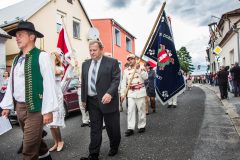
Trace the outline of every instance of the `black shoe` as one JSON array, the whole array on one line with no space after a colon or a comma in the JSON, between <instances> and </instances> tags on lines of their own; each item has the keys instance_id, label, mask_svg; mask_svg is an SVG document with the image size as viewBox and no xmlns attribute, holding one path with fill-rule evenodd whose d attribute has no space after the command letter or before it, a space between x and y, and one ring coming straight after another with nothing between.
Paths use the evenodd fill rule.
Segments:
<instances>
[{"instance_id":1,"label":"black shoe","mask_svg":"<svg viewBox=\"0 0 240 160\"><path fill-rule=\"evenodd\" d=\"M176 108L177 106L178 105L173 105L173 108Z\"/></svg>"},{"instance_id":2,"label":"black shoe","mask_svg":"<svg viewBox=\"0 0 240 160\"><path fill-rule=\"evenodd\" d=\"M130 136L134 134L134 131L130 129L128 129L125 133L125 137L126 137Z\"/></svg>"},{"instance_id":3,"label":"black shoe","mask_svg":"<svg viewBox=\"0 0 240 160\"><path fill-rule=\"evenodd\" d=\"M171 108L172 106L173 105L168 105L167 109L168 108Z\"/></svg>"},{"instance_id":4,"label":"black shoe","mask_svg":"<svg viewBox=\"0 0 240 160\"><path fill-rule=\"evenodd\" d=\"M155 113L156 113L156 110L154 108L152 112Z\"/></svg>"},{"instance_id":5,"label":"black shoe","mask_svg":"<svg viewBox=\"0 0 240 160\"><path fill-rule=\"evenodd\" d=\"M82 122L81 127L85 127L90 125L87 123L83 123Z\"/></svg>"},{"instance_id":6,"label":"black shoe","mask_svg":"<svg viewBox=\"0 0 240 160\"><path fill-rule=\"evenodd\" d=\"M146 115L149 115L149 113L146 113Z\"/></svg>"},{"instance_id":7,"label":"black shoe","mask_svg":"<svg viewBox=\"0 0 240 160\"><path fill-rule=\"evenodd\" d=\"M47 133L44 129L42 132L42 137L43 139L46 135L47 137Z\"/></svg>"},{"instance_id":8,"label":"black shoe","mask_svg":"<svg viewBox=\"0 0 240 160\"><path fill-rule=\"evenodd\" d=\"M108 152L108 156L112 156L111 157L116 155L118 153L118 149L110 149L109 154Z\"/></svg>"},{"instance_id":9,"label":"black shoe","mask_svg":"<svg viewBox=\"0 0 240 160\"><path fill-rule=\"evenodd\" d=\"M19 149L17 150L17 154L21 154L23 149L23 143L21 143L21 145Z\"/></svg>"},{"instance_id":10,"label":"black shoe","mask_svg":"<svg viewBox=\"0 0 240 160\"><path fill-rule=\"evenodd\" d=\"M98 156L89 156L87 157L81 157L80 160L99 160Z\"/></svg>"},{"instance_id":11,"label":"black shoe","mask_svg":"<svg viewBox=\"0 0 240 160\"><path fill-rule=\"evenodd\" d=\"M145 128L140 128L138 131L138 133L141 133L145 132Z\"/></svg>"}]
</instances>

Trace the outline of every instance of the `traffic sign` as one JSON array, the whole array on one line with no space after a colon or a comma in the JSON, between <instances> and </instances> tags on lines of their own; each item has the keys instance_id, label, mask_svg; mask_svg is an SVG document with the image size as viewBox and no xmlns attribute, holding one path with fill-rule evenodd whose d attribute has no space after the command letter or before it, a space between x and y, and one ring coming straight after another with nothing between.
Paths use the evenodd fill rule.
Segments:
<instances>
[{"instance_id":1,"label":"traffic sign","mask_svg":"<svg viewBox=\"0 0 240 160\"><path fill-rule=\"evenodd\" d=\"M214 53L218 55L219 54L222 52L222 48L218 46L216 46L213 51Z\"/></svg>"}]
</instances>

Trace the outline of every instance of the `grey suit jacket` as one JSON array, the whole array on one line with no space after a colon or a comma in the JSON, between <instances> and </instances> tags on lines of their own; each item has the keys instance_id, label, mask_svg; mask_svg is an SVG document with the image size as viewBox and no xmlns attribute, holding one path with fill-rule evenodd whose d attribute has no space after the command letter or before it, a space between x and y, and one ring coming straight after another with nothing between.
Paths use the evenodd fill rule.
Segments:
<instances>
[{"instance_id":1,"label":"grey suit jacket","mask_svg":"<svg viewBox=\"0 0 240 160\"><path fill-rule=\"evenodd\" d=\"M97 96L99 104L99 107L103 114L104 113L110 113L115 112L119 110L119 101L118 88L120 81L120 70L119 65L117 60L109 57L103 56L99 68L97 76L96 85ZM88 93L88 73L91 63L92 59L85 61L82 65L82 74L81 79L82 77L81 84L81 101L87 103ZM111 102L107 104L104 104L101 102L102 98L106 93L111 94L112 98ZM87 105L86 103L87 107L86 109L88 110L88 103Z\"/></svg>"}]
</instances>

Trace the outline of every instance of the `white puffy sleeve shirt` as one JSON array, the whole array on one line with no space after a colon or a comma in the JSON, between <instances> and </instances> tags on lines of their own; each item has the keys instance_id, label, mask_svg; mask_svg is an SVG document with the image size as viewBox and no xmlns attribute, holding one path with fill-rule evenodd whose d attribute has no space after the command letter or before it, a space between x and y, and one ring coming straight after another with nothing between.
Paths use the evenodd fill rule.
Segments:
<instances>
[{"instance_id":1,"label":"white puffy sleeve shirt","mask_svg":"<svg viewBox=\"0 0 240 160\"><path fill-rule=\"evenodd\" d=\"M50 112L57 111L58 109L58 104L56 90L55 77L53 65L49 54L45 52L41 52L39 59L40 71L43 78L43 90L42 109L41 111L42 115L43 115ZM3 109L9 109L13 110L13 104L12 85L12 71L11 71L8 85L7 90L3 99L1 103L0 102L0 107ZM15 86L14 88L14 92L18 92L18 87L21 87L21 91L22 90L24 86L24 92L25 90L25 85L21 85L19 86ZM25 99L25 95L23 93L23 97L19 97L17 98L24 99ZM21 66L24 67L24 65Z\"/></svg>"}]
</instances>

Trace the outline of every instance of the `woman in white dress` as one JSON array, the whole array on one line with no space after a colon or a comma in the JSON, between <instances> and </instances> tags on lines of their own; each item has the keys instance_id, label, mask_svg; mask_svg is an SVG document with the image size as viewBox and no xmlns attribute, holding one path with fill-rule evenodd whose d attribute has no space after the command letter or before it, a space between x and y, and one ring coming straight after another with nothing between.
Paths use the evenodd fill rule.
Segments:
<instances>
[{"instance_id":1,"label":"woman in white dress","mask_svg":"<svg viewBox=\"0 0 240 160\"><path fill-rule=\"evenodd\" d=\"M64 70L62 66L61 59L59 54L54 52L54 53L51 54L51 56L53 60L55 72L56 87L57 93L59 110L55 112L53 112L53 122L47 125L48 128L49 126L55 143L49 150L49 151L53 151L55 150L60 151L63 149L64 143L61 136L60 127L65 127L65 123L64 119L65 115L65 111L63 101L63 94L61 88L61 81Z\"/></svg>"}]
</instances>

